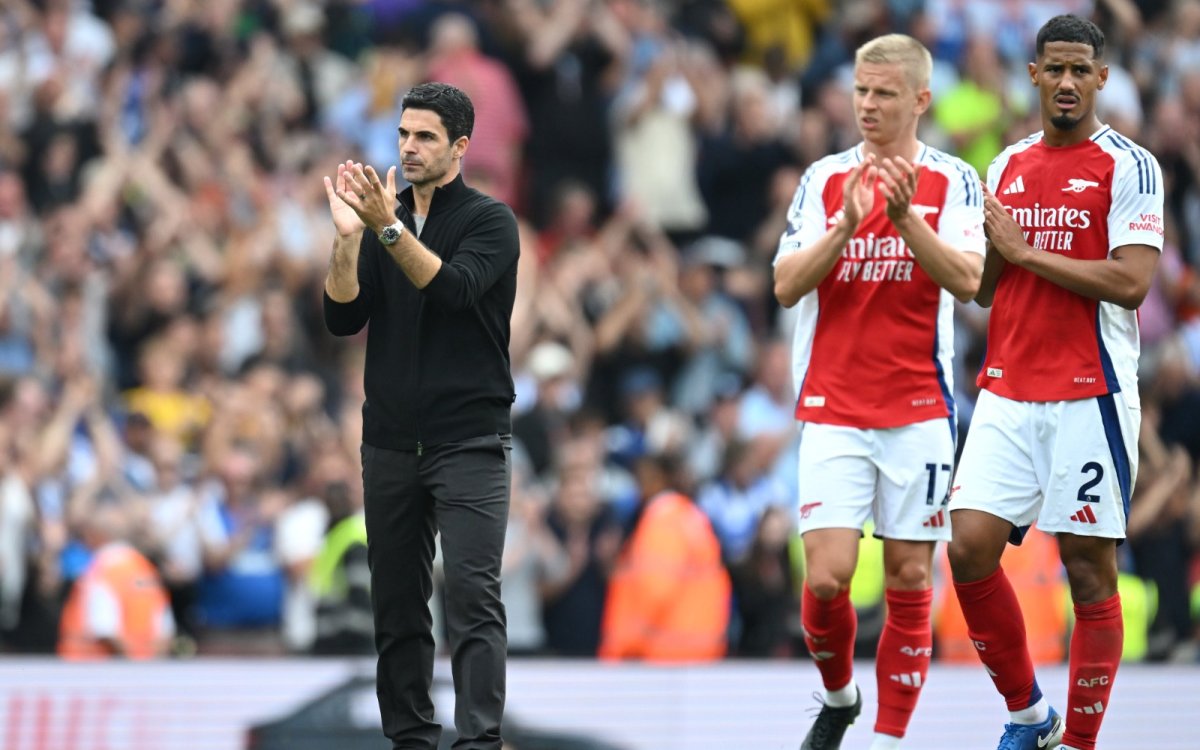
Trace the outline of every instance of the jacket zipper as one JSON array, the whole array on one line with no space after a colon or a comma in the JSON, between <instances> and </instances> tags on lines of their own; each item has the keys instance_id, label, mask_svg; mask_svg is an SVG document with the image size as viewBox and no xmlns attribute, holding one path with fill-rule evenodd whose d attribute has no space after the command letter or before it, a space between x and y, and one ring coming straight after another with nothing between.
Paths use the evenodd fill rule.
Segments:
<instances>
[{"instance_id":1,"label":"jacket zipper","mask_svg":"<svg viewBox=\"0 0 1200 750\"><path fill-rule=\"evenodd\" d=\"M419 458L423 453L423 443L421 437L421 426L422 416L420 412L421 406L421 400L419 396L421 388L420 349L422 342L421 320L424 304L424 297L418 291L417 298L418 305L413 328L415 335L415 344L413 350L413 361L416 383L416 391L414 395L416 403L415 414L416 454Z\"/></svg>"}]
</instances>

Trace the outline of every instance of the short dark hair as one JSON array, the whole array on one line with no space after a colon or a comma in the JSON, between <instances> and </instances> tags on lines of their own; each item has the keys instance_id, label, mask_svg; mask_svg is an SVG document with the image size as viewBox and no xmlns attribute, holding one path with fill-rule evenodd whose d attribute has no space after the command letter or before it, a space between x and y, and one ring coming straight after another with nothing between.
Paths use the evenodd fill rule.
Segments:
<instances>
[{"instance_id":1,"label":"short dark hair","mask_svg":"<svg viewBox=\"0 0 1200 750\"><path fill-rule=\"evenodd\" d=\"M1100 59L1104 56L1105 38L1103 33L1092 21L1073 15L1058 15L1047 21L1038 32L1036 40L1036 55L1042 57L1046 43L1057 42L1081 43L1092 46L1095 59Z\"/></svg>"},{"instance_id":2,"label":"short dark hair","mask_svg":"<svg viewBox=\"0 0 1200 750\"><path fill-rule=\"evenodd\" d=\"M438 114L446 130L451 144L464 136L469 138L472 134L474 122L474 109L469 97L461 90L448 84L437 82L428 82L414 86L402 99L402 109L410 108L430 110Z\"/></svg>"}]
</instances>

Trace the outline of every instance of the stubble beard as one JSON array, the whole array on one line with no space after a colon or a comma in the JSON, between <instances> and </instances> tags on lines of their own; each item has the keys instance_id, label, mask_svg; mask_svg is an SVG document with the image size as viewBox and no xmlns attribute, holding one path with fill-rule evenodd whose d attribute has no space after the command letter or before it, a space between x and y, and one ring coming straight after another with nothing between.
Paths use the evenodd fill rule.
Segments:
<instances>
[{"instance_id":1,"label":"stubble beard","mask_svg":"<svg viewBox=\"0 0 1200 750\"><path fill-rule=\"evenodd\" d=\"M426 185L437 184L444 178L445 174L449 171L448 168L439 169L437 164L431 165L427 162L420 164L420 175L415 179L408 179L409 183L415 187L422 187Z\"/></svg>"}]
</instances>

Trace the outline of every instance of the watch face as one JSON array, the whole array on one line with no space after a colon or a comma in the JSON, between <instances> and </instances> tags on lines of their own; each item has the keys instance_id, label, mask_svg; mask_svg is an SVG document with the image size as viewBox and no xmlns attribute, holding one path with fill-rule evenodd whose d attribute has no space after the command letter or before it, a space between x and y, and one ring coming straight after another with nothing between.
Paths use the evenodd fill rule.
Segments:
<instances>
[{"instance_id":1,"label":"watch face","mask_svg":"<svg viewBox=\"0 0 1200 750\"><path fill-rule=\"evenodd\" d=\"M400 232L393 226L389 226L384 229L380 235L380 240L385 244L393 244L400 238Z\"/></svg>"}]
</instances>

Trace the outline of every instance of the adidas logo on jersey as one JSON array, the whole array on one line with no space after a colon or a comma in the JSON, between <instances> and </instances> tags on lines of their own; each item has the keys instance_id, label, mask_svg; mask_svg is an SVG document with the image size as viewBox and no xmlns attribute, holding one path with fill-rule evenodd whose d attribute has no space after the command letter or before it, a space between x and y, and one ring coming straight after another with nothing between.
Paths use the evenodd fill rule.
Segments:
<instances>
[{"instance_id":1,"label":"adidas logo on jersey","mask_svg":"<svg viewBox=\"0 0 1200 750\"><path fill-rule=\"evenodd\" d=\"M928 520L923 523L923 527L930 528L940 528L945 526L946 522L946 514L944 510L939 510L935 515L931 516Z\"/></svg>"},{"instance_id":2,"label":"adidas logo on jersey","mask_svg":"<svg viewBox=\"0 0 1200 750\"><path fill-rule=\"evenodd\" d=\"M1070 516L1070 521L1087 524L1096 524L1098 520L1090 506L1085 506L1076 513Z\"/></svg>"},{"instance_id":3,"label":"adidas logo on jersey","mask_svg":"<svg viewBox=\"0 0 1200 750\"><path fill-rule=\"evenodd\" d=\"M1002 192L1003 195L1012 195L1025 192L1025 188L1022 176L1018 176Z\"/></svg>"}]
</instances>

